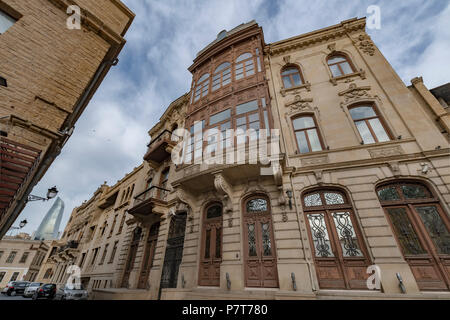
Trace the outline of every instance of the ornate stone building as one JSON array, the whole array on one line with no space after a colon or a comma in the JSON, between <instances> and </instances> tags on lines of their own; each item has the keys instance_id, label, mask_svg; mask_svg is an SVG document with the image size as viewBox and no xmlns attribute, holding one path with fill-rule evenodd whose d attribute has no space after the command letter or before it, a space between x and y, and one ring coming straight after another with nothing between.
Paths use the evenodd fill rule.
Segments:
<instances>
[{"instance_id":1,"label":"ornate stone building","mask_svg":"<svg viewBox=\"0 0 450 320\"><path fill-rule=\"evenodd\" d=\"M48 242L36 240L32 240L30 236L25 234L15 236L7 236L0 240L0 288L2 289L11 281L19 281L23 280L28 281L36 281L39 271L49 248Z\"/></svg>"},{"instance_id":2,"label":"ornate stone building","mask_svg":"<svg viewBox=\"0 0 450 320\"><path fill-rule=\"evenodd\" d=\"M72 134L75 124L111 67L117 64L117 58L125 43L124 36L135 15L118 0L106 0L100 1L80 0L76 1L81 11L81 29L68 29L67 20L72 21L74 12L67 7L76 3L65 0L40 0L30 1L0 0L0 7L0 193L0 238L3 237L25 206L30 192L44 174Z\"/></svg>"},{"instance_id":3,"label":"ornate stone building","mask_svg":"<svg viewBox=\"0 0 450 320\"><path fill-rule=\"evenodd\" d=\"M94 297L98 299L226 299L429 298L450 298L450 192L449 121L447 104L448 86L428 91L418 77L409 88L405 85L365 32L365 19L350 19L340 24L270 44L265 43L262 28L252 22L221 32L216 40L199 52L189 70L193 76L191 91L174 101L150 132L152 139L135 183L134 194L125 208L128 230L122 245L123 259L112 277L111 287L95 286ZM81 207L91 206L101 217L121 203L111 195L116 191L99 191L99 196ZM245 155L246 162L209 163L203 154L220 155L220 146L236 146L233 160ZM270 148L268 161L249 161L259 152L264 140L275 141L281 152ZM226 134L228 129L252 129L260 135L241 138ZM368 288L366 280L375 270L381 285ZM172 151L185 159L183 163L173 162ZM279 140L273 131L269 137L263 129L278 129ZM93 281L100 274L83 269ZM77 265L93 259L77 257ZM115 202L115 206L101 205L102 201ZM187 137L180 128L186 128L192 135ZM180 137L184 138L184 148L179 148ZM209 135L207 129L216 129L216 134ZM89 250L100 247L91 243Z\"/></svg>"}]
</instances>

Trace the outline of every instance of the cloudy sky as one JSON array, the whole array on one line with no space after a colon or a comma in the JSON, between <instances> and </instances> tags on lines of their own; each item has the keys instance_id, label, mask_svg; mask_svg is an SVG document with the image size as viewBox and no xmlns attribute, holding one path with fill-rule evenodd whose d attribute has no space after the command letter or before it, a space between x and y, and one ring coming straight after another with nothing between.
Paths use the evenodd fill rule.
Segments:
<instances>
[{"instance_id":1,"label":"cloudy sky","mask_svg":"<svg viewBox=\"0 0 450 320\"><path fill-rule=\"evenodd\" d=\"M214 40L219 32L224 29L229 30L240 24L254 19L263 27L266 44L335 24L350 18L368 16L367 9L369 5L378 5L381 10L381 29L367 31L406 84L414 77L420 75L424 77L425 84L430 88L449 82L448 67L450 59L450 2L446 0L402 0L394 1L330 0L242 1L220 0L196 1L122 0L137 16L126 36L128 42L121 54L119 65L113 68L78 122L74 133L61 154L38 185L33 189L33 194L44 195L49 187L56 185L66 206L61 228L63 230L73 208L89 198L105 180L110 186L141 163L149 138L147 132L157 121L171 101L190 90L191 76L187 70L198 51ZM34 232L53 202L41 203L34 202L28 204L16 223L26 218L30 223L23 230L29 233Z\"/></svg>"}]
</instances>

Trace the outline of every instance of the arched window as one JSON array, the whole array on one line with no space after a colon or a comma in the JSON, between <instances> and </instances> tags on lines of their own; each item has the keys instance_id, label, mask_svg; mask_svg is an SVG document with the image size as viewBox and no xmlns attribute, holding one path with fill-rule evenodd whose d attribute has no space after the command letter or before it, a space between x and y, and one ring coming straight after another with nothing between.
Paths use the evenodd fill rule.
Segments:
<instances>
[{"instance_id":1,"label":"arched window","mask_svg":"<svg viewBox=\"0 0 450 320\"><path fill-rule=\"evenodd\" d=\"M303 79L299 69L297 67L293 66L289 66L289 67L284 68L281 73L282 78L283 82L284 88L287 89L294 87L299 86L303 84Z\"/></svg>"},{"instance_id":2,"label":"arched window","mask_svg":"<svg viewBox=\"0 0 450 320\"><path fill-rule=\"evenodd\" d=\"M149 286L148 282L151 269L153 267L153 263L158 237L159 232L160 222L155 222L150 228L147 238L146 245L144 251L143 263L142 263L138 286L139 289L147 289Z\"/></svg>"},{"instance_id":3,"label":"arched window","mask_svg":"<svg viewBox=\"0 0 450 320\"><path fill-rule=\"evenodd\" d=\"M337 77L345 75L354 73L355 71L353 67L346 56L342 55L333 55L328 58L327 62L333 77Z\"/></svg>"},{"instance_id":4,"label":"arched window","mask_svg":"<svg viewBox=\"0 0 450 320\"><path fill-rule=\"evenodd\" d=\"M229 62L225 62L218 66L214 72L213 77L212 87L212 91L215 91L224 86L228 85L231 81L231 65Z\"/></svg>"},{"instance_id":5,"label":"arched window","mask_svg":"<svg viewBox=\"0 0 450 320\"><path fill-rule=\"evenodd\" d=\"M450 289L450 273L447 261L450 261L450 220L441 207L438 198L422 183L411 181L400 181L382 185L377 188L377 194L384 209L405 259L409 263L420 289L429 290Z\"/></svg>"},{"instance_id":6,"label":"arched window","mask_svg":"<svg viewBox=\"0 0 450 320\"><path fill-rule=\"evenodd\" d=\"M202 239L202 247L199 283L200 285L209 286L220 286L220 265L222 261L222 226L223 222L222 213L223 211L221 203L214 203L206 207L204 217Z\"/></svg>"},{"instance_id":7,"label":"arched window","mask_svg":"<svg viewBox=\"0 0 450 320\"><path fill-rule=\"evenodd\" d=\"M309 192L303 195L303 205L309 229L310 240L314 255L320 288L365 289L367 289L366 282L367 275L365 273L366 268L370 265L360 231L355 216L352 206L349 202L347 196L344 192L333 189L326 189ZM331 274L327 270L334 270ZM350 280L349 274L353 275Z\"/></svg>"},{"instance_id":8,"label":"arched window","mask_svg":"<svg viewBox=\"0 0 450 320\"><path fill-rule=\"evenodd\" d=\"M313 116L307 115L309 116L303 116L293 119L293 126L299 153L305 153L323 150L323 146L321 141L315 120Z\"/></svg>"},{"instance_id":9,"label":"arched window","mask_svg":"<svg viewBox=\"0 0 450 320\"><path fill-rule=\"evenodd\" d=\"M389 141L390 137L383 122L381 118L377 113L374 107L370 105L360 105L358 106L349 108L350 115L354 121L357 128L364 143L364 144L368 144Z\"/></svg>"},{"instance_id":10,"label":"arched window","mask_svg":"<svg viewBox=\"0 0 450 320\"><path fill-rule=\"evenodd\" d=\"M196 85L194 98L194 102L198 101L199 99L208 95L209 91L209 87L210 77L209 73L207 73L200 77L201 78L197 81Z\"/></svg>"},{"instance_id":11,"label":"arched window","mask_svg":"<svg viewBox=\"0 0 450 320\"><path fill-rule=\"evenodd\" d=\"M255 74L254 67L254 62L253 57L251 53L245 53L241 55L236 59L235 72L235 76L236 80L239 80L249 76Z\"/></svg>"}]
</instances>

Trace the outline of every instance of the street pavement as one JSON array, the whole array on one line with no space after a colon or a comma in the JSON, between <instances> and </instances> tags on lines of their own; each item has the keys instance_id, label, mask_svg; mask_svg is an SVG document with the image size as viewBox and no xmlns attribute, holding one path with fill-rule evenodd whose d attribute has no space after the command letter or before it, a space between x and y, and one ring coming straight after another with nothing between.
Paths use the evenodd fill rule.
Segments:
<instances>
[{"instance_id":1,"label":"street pavement","mask_svg":"<svg viewBox=\"0 0 450 320\"><path fill-rule=\"evenodd\" d=\"M0 294L0 301L22 300L28 301L32 301L32 299L30 298L24 298L24 297L19 295L17 296L9 296L2 294Z\"/></svg>"}]
</instances>

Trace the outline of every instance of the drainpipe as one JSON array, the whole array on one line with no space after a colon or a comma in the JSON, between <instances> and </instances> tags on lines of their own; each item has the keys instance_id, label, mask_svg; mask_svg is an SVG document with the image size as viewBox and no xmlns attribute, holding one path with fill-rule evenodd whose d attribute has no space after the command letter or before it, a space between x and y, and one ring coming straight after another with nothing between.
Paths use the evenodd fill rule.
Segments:
<instances>
[{"instance_id":1,"label":"drainpipe","mask_svg":"<svg viewBox=\"0 0 450 320\"><path fill-rule=\"evenodd\" d=\"M307 264L310 277L311 286L313 291L317 291L317 289L316 284L314 280L315 278L314 276L312 262L307 259L305 250L305 243L303 239L303 234L302 234L301 235L301 240L303 245L303 249L305 254L305 259ZM291 187L293 194L293 196L297 214L297 220L299 228L299 231L302 233L302 226L301 227L299 216L298 218L299 210L299 205L297 201L297 200L293 183L293 174L292 172L289 174ZM310 254L311 254L312 250L309 250Z\"/></svg>"}]
</instances>

